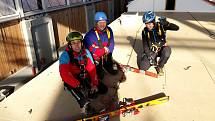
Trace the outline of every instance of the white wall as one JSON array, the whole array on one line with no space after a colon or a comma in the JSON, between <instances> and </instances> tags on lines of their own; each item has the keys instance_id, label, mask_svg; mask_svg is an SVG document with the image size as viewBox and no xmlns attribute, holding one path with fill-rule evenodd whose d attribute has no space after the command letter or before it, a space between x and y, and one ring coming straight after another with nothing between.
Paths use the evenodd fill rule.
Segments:
<instances>
[{"instance_id":1,"label":"white wall","mask_svg":"<svg viewBox=\"0 0 215 121\"><path fill-rule=\"evenodd\" d=\"M166 0L134 0L130 2L128 6L128 11L131 12L140 12L144 11L153 10L154 7L154 11L161 11L165 10L165 6Z\"/></svg>"},{"instance_id":2,"label":"white wall","mask_svg":"<svg viewBox=\"0 0 215 121\"><path fill-rule=\"evenodd\" d=\"M176 0L175 10L173 11L182 12L215 12L215 6L210 4L207 2L203 0ZM151 10L158 11L165 11L166 4L166 0L134 0L130 2L128 6L128 12L139 12ZM215 0L213 0L214 1L215 3Z\"/></svg>"},{"instance_id":3,"label":"white wall","mask_svg":"<svg viewBox=\"0 0 215 121\"><path fill-rule=\"evenodd\" d=\"M176 11L180 11L185 12L189 11L190 12L215 12L215 6L214 6L203 0L176 0L176 8L175 6Z\"/></svg>"}]
</instances>

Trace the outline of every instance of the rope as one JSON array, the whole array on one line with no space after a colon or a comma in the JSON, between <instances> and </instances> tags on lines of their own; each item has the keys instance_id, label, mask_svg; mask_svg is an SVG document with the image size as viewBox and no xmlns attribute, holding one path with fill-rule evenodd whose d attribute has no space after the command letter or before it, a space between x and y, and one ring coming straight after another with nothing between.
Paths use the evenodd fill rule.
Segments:
<instances>
[{"instance_id":1,"label":"rope","mask_svg":"<svg viewBox=\"0 0 215 121\"><path fill-rule=\"evenodd\" d=\"M137 36L137 34L143 25L143 23L140 27L139 29L138 27L138 30L136 32L134 43L133 42L131 53L128 55L130 55L128 60L127 65L128 65L131 58L131 56L133 52L137 38L136 40Z\"/></svg>"},{"instance_id":2,"label":"rope","mask_svg":"<svg viewBox=\"0 0 215 121\"><path fill-rule=\"evenodd\" d=\"M215 39L214 35L215 37L215 35L202 25L190 12L188 12L193 19L199 23L197 24L201 24L199 25L208 32L210 38Z\"/></svg>"}]
</instances>

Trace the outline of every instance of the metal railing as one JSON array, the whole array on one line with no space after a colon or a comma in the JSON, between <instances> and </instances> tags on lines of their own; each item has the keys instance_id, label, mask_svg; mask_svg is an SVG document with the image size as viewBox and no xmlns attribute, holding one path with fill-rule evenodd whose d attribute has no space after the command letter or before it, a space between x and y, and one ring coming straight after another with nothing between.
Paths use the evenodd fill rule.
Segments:
<instances>
[{"instance_id":1,"label":"metal railing","mask_svg":"<svg viewBox=\"0 0 215 121\"><path fill-rule=\"evenodd\" d=\"M26 17L36 15L43 13L46 13L63 9L74 7L91 3L103 1L101 0L64 0L66 1L60 0L1 0L0 3L0 23L2 23L8 21ZM2 12L4 11L8 11L8 8L11 12L9 13ZM10 3L7 1L11 1ZM6 6L8 7L5 7Z\"/></svg>"}]
</instances>

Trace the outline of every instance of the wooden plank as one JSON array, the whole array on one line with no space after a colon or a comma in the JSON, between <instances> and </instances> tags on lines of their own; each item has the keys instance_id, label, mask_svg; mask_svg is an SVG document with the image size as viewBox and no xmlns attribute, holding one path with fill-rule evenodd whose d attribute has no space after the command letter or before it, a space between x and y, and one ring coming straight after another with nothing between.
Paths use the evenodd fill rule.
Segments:
<instances>
[{"instance_id":1,"label":"wooden plank","mask_svg":"<svg viewBox=\"0 0 215 121\"><path fill-rule=\"evenodd\" d=\"M14 73L13 70L15 66L16 66L14 60L15 62L15 57L13 49L13 45L11 44L13 44L12 39L13 39L11 33L12 33L10 27L12 25L8 25L10 26L6 26L4 29L5 35L5 44L4 42L5 46L5 52L7 60L7 65L8 63L9 70L8 70L10 74L13 74Z\"/></svg>"},{"instance_id":2,"label":"wooden plank","mask_svg":"<svg viewBox=\"0 0 215 121\"><path fill-rule=\"evenodd\" d=\"M4 25L2 25L1 34L2 32L2 40L0 42L1 46L0 50L1 49L0 53L1 52L0 56L1 55L2 64L1 69L2 67L1 71L2 69L2 79L6 77L10 74L10 70L9 63L7 57L8 53L6 53L7 50L6 49L7 45L6 47L6 36L5 38L6 35L5 34Z\"/></svg>"},{"instance_id":3,"label":"wooden plank","mask_svg":"<svg viewBox=\"0 0 215 121\"><path fill-rule=\"evenodd\" d=\"M70 9L69 14L69 21L70 31L78 31L84 33L86 32L86 21L85 17L86 17L85 11L83 6L79 6L81 7L75 7ZM78 13L80 14L77 14Z\"/></svg>"},{"instance_id":4,"label":"wooden plank","mask_svg":"<svg viewBox=\"0 0 215 121\"><path fill-rule=\"evenodd\" d=\"M27 54L27 49L26 51L27 45L26 47L25 41L21 27L21 23L18 24L20 25L17 25L19 31L17 31L17 33L18 37L17 37L19 41L19 45L21 46L21 51L20 54L21 52L22 64L23 66L22 67L29 65L29 60Z\"/></svg>"},{"instance_id":5,"label":"wooden plank","mask_svg":"<svg viewBox=\"0 0 215 121\"><path fill-rule=\"evenodd\" d=\"M5 48L4 50L3 40L4 38L2 29L1 29L0 30L0 68L1 66L0 73L0 80L1 80L5 77L6 73L5 69L6 71L5 67L6 69L5 64L5 53L4 52ZM3 28L2 27L1 25L0 28Z\"/></svg>"},{"instance_id":6,"label":"wooden plank","mask_svg":"<svg viewBox=\"0 0 215 121\"><path fill-rule=\"evenodd\" d=\"M95 9L96 13L97 11L101 11L105 12L108 18L109 18L108 6L108 2L109 1L105 0L97 3L95 3Z\"/></svg>"},{"instance_id":7,"label":"wooden plank","mask_svg":"<svg viewBox=\"0 0 215 121\"><path fill-rule=\"evenodd\" d=\"M67 10L64 10L60 12L54 12L50 14L52 18L54 31L55 37L56 46L57 48L61 47L66 44L65 38L69 32L69 21L68 23L69 19L68 14L69 9L65 9Z\"/></svg>"},{"instance_id":8,"label":"wooden plank","mask_svg":"<svg viewBox=\"0 0 215 121\"><path fill-rule=\"evenodd\" d=\"M18 49L18 50L16 54L17 54L16 57L18 58L16 58L18 66L18 69L20 69L25 66L27 66L29 62L28 59L26 47L25 41L24 39L20 25L20 23L19 23L14 26L14 30L16 30L14 33L14 38L18 38L14 41L16 41L16 45L15 52L16 50L17 47Z\"/></svg>"},{"instance_id":9,"label":"wooden plank","mask_svg":"<svg viewBox=\"0 0 215 121\"><path fill-rule=\"evenodd\" d=\"M3 79L16 72L22 68L23 67L28 65L28 59L26 47L24 39L20 25L20 23L18 20L14 20L14 21L7 22L0 25L1 29L0 30L0 64L1 68L0 75L0 79Z\"/></svg>"}]
</instances>

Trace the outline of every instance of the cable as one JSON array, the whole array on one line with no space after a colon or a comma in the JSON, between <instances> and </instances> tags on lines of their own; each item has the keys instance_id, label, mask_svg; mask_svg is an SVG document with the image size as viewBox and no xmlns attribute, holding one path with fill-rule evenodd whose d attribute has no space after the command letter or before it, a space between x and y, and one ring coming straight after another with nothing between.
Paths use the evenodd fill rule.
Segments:
<instances>
[{"instance_id":1,"label":"cable","mask_svg":"<svg viewBox=\"0 0 215 121\"><path fill-rule=\"evenodd\" d=\"M201 61L209 75L214 84L215 84L215 81L212 76L204 62L201 60Z\"/></svg>"},{"instance_id":2,"label":"cable","mask_svg":"<svg viewBox=\"0 0 215 121\"><path fill-rule=\"evenodd\" d=\"M213 39L215 39L215 35L212 33L199 22L190 12L188 12L192 17L194 19L200 24L200 26L208 32L210 38L211 37Z\"/></svg>"},{"instance_id":3,"label":"cable","mask_svg":"<svg viewBox=\"0 0 215 121\"><path fill-rule=\"evenodd\" d=\"M132 49L130 55L129 53L130 56L128 60L127 64L127 66L131 58L131 56L133 52L137 38L136 40L137 36L137 34L141 28L143 24L142 24L138 30L136 32L135 41L134 39L134 44L132 45Z\"/></svg>"}]
</instances>

